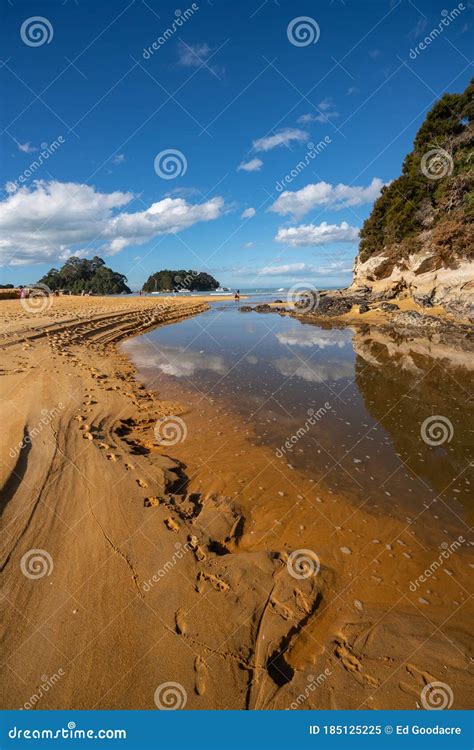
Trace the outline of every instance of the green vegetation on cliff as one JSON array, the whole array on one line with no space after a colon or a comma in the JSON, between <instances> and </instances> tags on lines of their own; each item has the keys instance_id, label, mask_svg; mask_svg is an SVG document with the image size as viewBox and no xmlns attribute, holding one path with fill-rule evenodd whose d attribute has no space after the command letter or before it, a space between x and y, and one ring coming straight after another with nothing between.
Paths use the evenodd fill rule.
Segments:
<instances>
[{"instance_id":1,"label":"green vegetation on cliff","mask_svg":"<svg viewBox=\"0 0 474 750\"><path fill-rule=\"evenodd\" d=\"M463 94L445 94L430 111L415 138L413 151L404 159L401 176L383 189L360 233L359 259L364 262L373 255L383 252L390 257L402 258L421 249L427 241L440 264L447 265L456 257L472 257L474 253L473 241L474 195L473 183L474 169L474 81L471 82Z\"/></svg>"},{"instance_id":2,"label":"green vegetation on cliff","mask_svg":"<svg viewBox=\"0 0 474 750\"><path fill-rule=\"evenodd\" d=\"M143 291L147 292L174 291L182 290L191 291L205 291L217 289L220 283L212 276L204 272L199 272L191 270L161 270L149 276L143 287Z\"/></svg>"},{"instance_id":3,"label":"green vegetation on cliff","mask_svg":"<svg viewBox=\"0 0 474 750\"><path fill-rule=\"evenodd\" d=\"M125 276L107 267L102 259L96 256L90 260L73 257L68 259L60 270L53 268L38 282L48 286L52 291L61 290L79 294L83 291L87 293L90 292L97 295L128 293L132 290L125 284L127 280Z\"/></svg>"}]
</instances>

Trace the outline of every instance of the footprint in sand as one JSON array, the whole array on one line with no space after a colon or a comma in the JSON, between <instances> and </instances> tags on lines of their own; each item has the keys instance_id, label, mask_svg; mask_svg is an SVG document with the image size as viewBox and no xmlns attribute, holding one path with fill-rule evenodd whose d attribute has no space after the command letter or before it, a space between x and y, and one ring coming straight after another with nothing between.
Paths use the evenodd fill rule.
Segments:
<instances>
[{"instance_id":1,"label":"footprint in sand","mask_svg":"<svg viewBox=\"0 0 474 750\"><path fill-rule=\"evenodd\" d=\"M349 644L342 639L340 641L336 641L335 654L339 659L346 670L354 675L359 683L361 684L365 683L372 687L378 687L379 681L368 674L364 672L363 666L361 662L350 649Z\"/></svg>"},{"instance_id":2,"label":"footprint in sand","mask_svg":"<svg viewBox=\"0 0 474 750\"><path fill-rule=\"evenodd\" d=\"M212 574L207 573L201 570L198 575L198 581L203 580L208 582L218 591L227 591L231 588L225 581Z\"/></svg>"},{"instance_id":3,"label":"footprint in sand","mask_svg":"<svg viewBox=\"0 0 474 750\"><path fill-rule=\"evenodd\" d=\"M203 695L206 689L207 673L207 667L205 662L201 656L197 656L194 663L195 679L195 692L199 695Z\"/></svg>"},{"instance_id":4,"label":"footprint in sand","mask_svg":"<svg viewBox=\"0 0 474 750\"><path fill-rule=\"evenodd\" d=\"M155 507L159 505L159 498L155 496L149 496L151 497L146 497L144 500L144 507Z\"/></svg>"},{"instance_id":5,"label":"footprint in sand","mask_svg":"<svg viewBox=\"0 0 474 750\"><path fill-rule=\"evenodd\" d=\"M137 479L136 481L139 486L143 488L146 488L148 486L146 482L145 481L141 479Z\"/></svg>"},{"instance_id":6,"label":"footprint in sand","mask_svg":"<svg viewBox=\"0 0 474 750\"><path fill-rule=\"evenodd\" d=\"M176 611L175 616L176 632L179 634L186 634L187 629L187 625L184 610L180 608Z\"/></svg>"},{"instance_id":7,"label":"footprint in sand","mask_svg":"<svg viewBox=\"0 0 474 750\"><path fill-rule=\"evenodd\" d=\"M177 532L179 528L179 524L173 519L169 516L164 522L168 529L173 530L171 531Z\"/></svg>"},{"instance_id":8,"label":"footprint in sand","mask_svg":"<svg viewBox=\"0 0 474 750\"><path fill-rule=\"evenodd\" d=\"M126 462L125 467L127 471L131 471L134 470L135 467L131 464Z\"/></svg>"},{"instance_id":9,"label":"footprint in sand","mask_svg":"<svg viewBox=\"0 0 474 750\"><path fill-rule=\"evenodd\" d=\"M107 454L107 458L109 461L116 462L117 460L117 456L114 454Z\"/></svg>"},{"instance_id":10,"label":"footprint in sand","mask_svg":"<svg viewBox=\"0 0 474 750\"><path fill-rule=\"evenodd\" d=\"M197 560L202 561L206 559L206 555L203 549L199 544L199 542L196 536L193 535L188 537L189 543Z\"/></svg>"}]
</instances>

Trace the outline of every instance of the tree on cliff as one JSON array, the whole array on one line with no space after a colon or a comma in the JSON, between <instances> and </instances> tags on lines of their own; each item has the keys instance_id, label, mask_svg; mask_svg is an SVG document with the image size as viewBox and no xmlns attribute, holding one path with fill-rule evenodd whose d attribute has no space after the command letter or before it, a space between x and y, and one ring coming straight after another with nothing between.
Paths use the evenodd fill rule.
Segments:
<instances>
[{"instance_id":1,"label":"tree on cliff","mask_svg":"<svg viewBox=\"0 0 474 750\"><path fill-rule=\"evenodd\" d=\"M428 114L416 136L413 151L406 156L400 177L384 187L361 231L359 257L362 262L379 253L400 258L419 250L423 242L429 240L434 255L440 264L448 265L455 255L469 257L474 254L473 243L474 193L473 188L474 166L474 79L462 94L446 94L439 100Z\"/></svg>"},{"instance_id":2,"label":"tree on cliff","mask_svg":"<svg viewBox=\"0 0 474 750\"><path fill-rule=\"evenodd\" d=\"M220 283L212 276L204 272L199 272L192 270L166 270L157 271L149 277L143 286L143 291L147 292L174 291L207 291L217 289Z\"/></svg>"},{"instance_id":3,"label":"tree on cliff","mask_svg":"<svg viewBox=\"0 0 474 750\"><path fill-rule=\"evenodd\" d=\"M126 284L127 280L125 276L107 267L102 259L96 256L90 260L73 257L67 260L60 270L53 268L38 281L48 286L52 291L61 290L79 294L83 291L99 295L126 293L131 291Z\"/></svg>"}]
</instances>

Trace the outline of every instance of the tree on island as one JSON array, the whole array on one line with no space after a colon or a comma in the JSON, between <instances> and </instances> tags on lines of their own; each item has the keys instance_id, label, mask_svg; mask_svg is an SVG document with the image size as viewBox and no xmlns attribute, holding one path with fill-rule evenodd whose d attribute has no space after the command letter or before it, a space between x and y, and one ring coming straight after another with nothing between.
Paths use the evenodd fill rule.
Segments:
<instances>
[{"instance_id":1,"label":"tree on island","mask_svg":"<svg viewBox=\"0 0 474 750\"><path fill-rule=\"evenodd\" d=\"M131 292L130 288L126 285L127 277L106 267L104 261L96 256L90 260L73 257L68 259L60 270L53 268L37 282L43 284L53 291L68 291L74 294L79 294L84 291L99 295L127 293Z\"/></svg>"},{"instance_id":2,"label":"tree on island","mask_svg":"<svg viewBox=\"0 0 474 750\"><path fill-rule=\"evenodd\" d=\"M192 270L187 270L161 270L149 276L143 287L143 292L171 292L183 290L184 291L205 291L214 290L219 287L219 282L209 274Z\"/></svg>"}]
</instances>

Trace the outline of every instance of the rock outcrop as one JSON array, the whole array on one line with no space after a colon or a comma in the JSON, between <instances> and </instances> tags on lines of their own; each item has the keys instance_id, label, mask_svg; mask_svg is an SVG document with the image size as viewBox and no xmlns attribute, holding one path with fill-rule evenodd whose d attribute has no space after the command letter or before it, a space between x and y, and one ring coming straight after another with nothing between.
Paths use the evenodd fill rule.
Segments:
<instances>
[{"instance_id":1,"label":"rock outcrop","mask_svg":"<svg viewBox=\"0 0 474 750\"><path fill-rule=\"evenodd\" d=\"M463 94L445 94L427 116L415 139L413 151L405 158L401 176L384 188L361 232L361 244L354 268L354 278L348 294L369 288L372 298L387 299L411 296L421 305L427 307L440 304L454 314L474 320L474 83L472 82Z\"/></svg>"}]
</instances>

